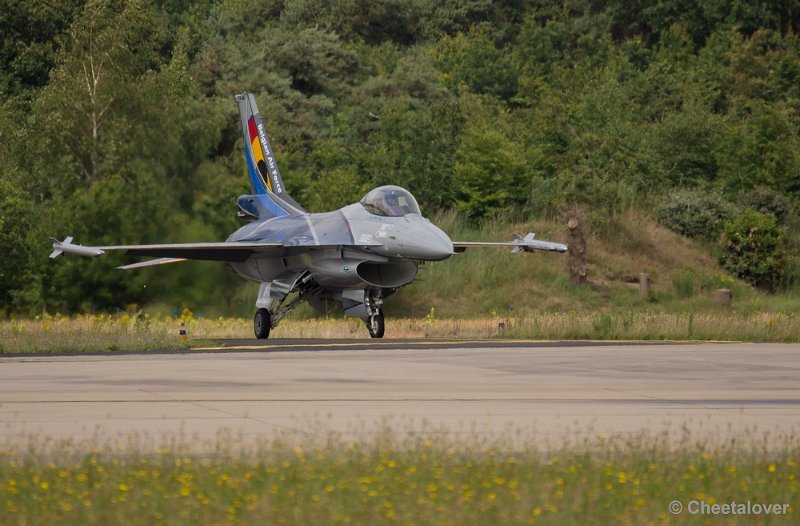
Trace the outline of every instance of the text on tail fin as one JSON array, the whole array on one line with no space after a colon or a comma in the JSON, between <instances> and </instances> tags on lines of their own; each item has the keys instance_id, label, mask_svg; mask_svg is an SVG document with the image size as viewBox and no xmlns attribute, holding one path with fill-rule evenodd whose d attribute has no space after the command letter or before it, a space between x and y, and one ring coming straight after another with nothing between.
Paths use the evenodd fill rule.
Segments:
<instances>
[{"instance_id":1,"label":"text on tail fin","mask_svg":"<svg viewBox=\"0 0 800 526\"><path fill-rule=\"evenodd\" d=\"M273 191L270 179L267 175L267 167L263 152L258 135L254 117L252 115L248 121L248 132L251 151L253 152L253 156L252 161L260 177L258 182L264 184L269 191Z\"/></svg>"},{"instance_id":2,"label":"text on tail fin","mask_svg":"<svg viewBox=\"0 0 800 526\"><path fill-rule=\"evenodd\" d=\"M278 194L284 193L285 191L272 147L266 134L263 122L258 114L254 114L249 117L248 122L248 132L250 145L253 153L253 160L260 176L269 191Z\"/></svg>"}]
</instances>

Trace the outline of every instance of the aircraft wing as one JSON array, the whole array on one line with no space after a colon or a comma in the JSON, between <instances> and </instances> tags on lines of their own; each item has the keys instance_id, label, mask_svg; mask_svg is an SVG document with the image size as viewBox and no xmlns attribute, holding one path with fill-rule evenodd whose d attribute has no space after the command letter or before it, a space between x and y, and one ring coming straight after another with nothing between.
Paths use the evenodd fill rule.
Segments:
<instances>
[{"instance_id":1,"label":"aircraft wing","mask_svg":"<svg viewBox=\"0 0 800 526\"><path fill-rule=\"evenodd\" d=\"M129 245L99 246L86 246L73 243L71 236L62 241L52 238L54 248L49 258L55 258L63 254L77 255L87 257L98 257L109 251L122 251L131 256L149 256L155 259L124 265L116 268L127 270L180 262L190 260L198 260L228 262L243 262L255 254L261 254L278 257L340 245L267 243L259 242L223 242ZM378 243L358 244L363 248L382 245Z\"/></svg>"},{"instance_id":2,"label":"aircraft wing","mask_svg":"<svg viewBox=\"0 0 800 526\"><path fill-rule=\"evenodd\" d=\"M54 258L64 254L69 254L87 257L97 257L108 251L124 251L127 255L150 256L158 259L122 266L121 269L130 269L172 263L188 260L229 261L236 262L244 261L255 253L285 248L283 244L267 243L252 243L228 242L161 244L101 246L85 246L72 243L72 237L68 237L63 241L53 240L53 251L49 257Z\"/></svg>"},{"instance_id":3,"label":"aircraft wing","mask_svg":"<svg viewBox=\"0 0 800 526\"><path fill-rule=\"evenodd\" d=\"M545 241L535 239L535 233L528 233L524 238L517 233L513 233L514 239L509 242L468 242L454 241L453 246L456 253L461 253L465 251L469 248L478 247L511 247L513 253L523 252L534 252L537 250L549 251L563 253L567 251L568 247L564 244Z\"/></svg>"}]
</instances>

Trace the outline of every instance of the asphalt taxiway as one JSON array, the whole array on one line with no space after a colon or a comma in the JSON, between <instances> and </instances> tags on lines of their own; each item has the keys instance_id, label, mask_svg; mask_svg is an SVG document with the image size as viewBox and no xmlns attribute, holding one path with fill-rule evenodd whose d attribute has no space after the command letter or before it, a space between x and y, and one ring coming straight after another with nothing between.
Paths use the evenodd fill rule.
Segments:
<instances>
[{"instance_id":1,"label":"asphalt taxiway","mask_svg":"<svg viewBox=\"0 0 800 526\"><path fill-rule=\"evenodd\" d=\"M221 431L244 440L288 436L302 437L332 432L364 437L390 429L396 433L435 433L462 437L513 435L552 445L594 436L667 433L676 440L725 441L734 436L800 436L800 344L589 342L551 342L516 340L387 340L222 341L203 349L173 353L17 356L0 358L0 443L35 435L59 439L116 439L134 434L157 438L178 435L198 441L213 441Z\"/></svg>"}]
</instances>

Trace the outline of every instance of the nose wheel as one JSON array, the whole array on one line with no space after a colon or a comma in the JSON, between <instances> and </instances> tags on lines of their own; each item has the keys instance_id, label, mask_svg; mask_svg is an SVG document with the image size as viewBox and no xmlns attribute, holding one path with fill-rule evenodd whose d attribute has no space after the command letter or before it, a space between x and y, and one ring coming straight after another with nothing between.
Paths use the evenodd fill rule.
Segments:
<instances>
[{"instance_id":1,"label":"nose wheel","mask_svg":"<svg viewBox=\"0 0 800 526\"><path fill-rule=\"evenodd\" d=\"M265 308L258 308L255 314L254 321L254 334L257 339L267 339L269 335L271 327L271 315L269 310Z\"/></svg>"},{"instance_id":2,"label":"nose wheel","mask_svg":"<svg viewBox=\"0 0 800 526\"><path fill-rule=\"evenodd\" d=\"M383 338L385 330L385 326L384 317L382 309L377 309L377 313L372 315L366 322L367 327L369 333L372 338Z\"/></svg>"}]
</instances>

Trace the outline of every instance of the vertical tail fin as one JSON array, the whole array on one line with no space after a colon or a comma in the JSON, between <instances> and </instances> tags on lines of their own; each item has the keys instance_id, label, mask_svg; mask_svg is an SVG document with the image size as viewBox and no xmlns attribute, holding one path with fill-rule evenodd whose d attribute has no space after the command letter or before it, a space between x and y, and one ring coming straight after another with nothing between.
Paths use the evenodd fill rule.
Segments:
<instances>
[{"instance_id":1,"label":"vertical tail fin","mask_svg":"<svg viewBox=\"0 0 800 526\"><path fill-rule=\"evenodd\" d=\"M273 216L299 215L306 212L286 192L269 138L252 94L245 92L235 96L238 105L244 142L245 161L253 193L266 210Z\"/></svg>"}]
</instances>

